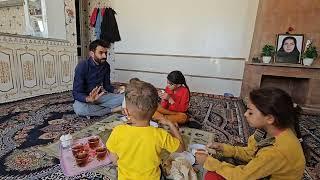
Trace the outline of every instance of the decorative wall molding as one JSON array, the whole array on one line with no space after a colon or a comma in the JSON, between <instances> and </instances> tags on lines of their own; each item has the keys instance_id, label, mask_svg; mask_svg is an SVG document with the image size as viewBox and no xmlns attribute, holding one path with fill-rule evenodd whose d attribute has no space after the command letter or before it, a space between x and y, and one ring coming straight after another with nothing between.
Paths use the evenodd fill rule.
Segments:
<instances>
[{"instance_id":1,"label":"decorative wall molding","mask_svg":"<svg viewBox=\"0 0 320 180\"><path fill-rule=\"evenodd\" d=\"M65 0L66 18L69 20L66 26L67 36L67 40L50 39L19 35L0 33L0 103L9 102L45 94L49 94L71 90L73 81L74 69L77 63L76 35L75 14L75 4L74 0Z\"/></svg>"},{"instance_id":2,"label":"decorative wall molding","mask_svg":"<svg viewBox=\"0 0 320 180\"><path fill-rule=\"evenodd\" d=\"M0 42L3 43L16 43L28 45L39 45L58 46L75 46L75 44L73 44L66 40L62 40L58 39L48 38L36 37L25 35L17 35L5 33L0 33Z\"/></svg>"},{"instance_id":3,"label":"decorative wall molding","mask_svg":"<svg viewBox=\"0 0 320 180\"><path fill-rule=\"evenodd\" d=\"M73 68L72 68L74 63L73 61L73 57L71 52L68 52L64 51L62 52L58 52L59 56L60 66L59 70L60 70L61 83L67 85L69 85L73 78L72 74Z\"/></svg>"},{"instance_id":4,"label":"decorative wall molding","mask_svg":"<svg viewBox=\"0 0 320 180\"><path fill-rule=\"evenodd\" d=\"M39 70L42 69L39 67L37 51L32 49L19 49L15 52L17 52L18 68L19 69L18 74L20 81L20 89L22 93L34 94L35 92L40 90Z\"/></svg>"},{"instance_id":5,"label":"decorative wall molding","mask_svg":"<svg viewBox=\"0 0 320 180\"><path fill-rule=\"evenodd\" d=\"M24 34L24 30L26 29L24 13L24 8L22 3L20 6L14 6L8 7L10 6L5 7L1 4L1 0L0 2L0 24L1 30L0 28L1 33L21 34ZM15 0L10 0L10 2L13 1Z\"/></svg>"},{"instance_id":6,"label":"decorative wall molding","mask_svg":"<svg viewBox=\"0 0 320 180\"><path fill-rule=\"evenodd\" d=\"M13 60L12 62L13 56L13 50L11 49L2 49L0 52L0 84L1 82L2 86L0 86L0 92L8 92L14 90L12 89L16 89L15 84L16 84L15 79L12 72L13 72L13 68L15 67Z\"/></svg>"},{"instance_id":7,"label":"decorative wall molding","mask_svg":"<svg viewBox=\"0 0 320 180\"><path fill-rule=\"evenodd\" d=\"M23 4L23 0L7 0L3 1L0 1L0 8L10 7L15 6L22 6Z\"/></svg>"},{"instance_id":8,"label":"decorative wall molding","mask_svg":"<svg viewBox=\"0 0 320 180\"><path fill-rule=\"evenodd\" d=\"M42 59L44 60L39 63L41 64L42 76L41 75L42 80L41 81L43 82L42 86L44 89L48 89L53 90L51 89L57 88L58 84L58 68L57 64L58 64L55 51L50 51L46 49L47 50L40 50L40 59Z\"/></svg>"}]
</instances>

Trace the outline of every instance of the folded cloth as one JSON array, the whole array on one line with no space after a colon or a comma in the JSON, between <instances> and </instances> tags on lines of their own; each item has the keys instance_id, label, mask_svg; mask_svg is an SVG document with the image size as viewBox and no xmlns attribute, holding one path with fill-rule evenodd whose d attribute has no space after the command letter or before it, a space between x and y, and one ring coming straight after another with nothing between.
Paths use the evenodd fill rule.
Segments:
<instances>
[{"instance_id":1,"label":"folded cloth","mask_svg":"<svg viewBox=\"0 0 320 180\"><path fill-rule=\"evenodd\" d=\"M197 180L197 176L195 171L194 170L192 166L186 159L182 158L176 158L173 162L172 160L172 165L170 171L170 178L172 178L174 180Z\"/></svg>"}]
</instances>

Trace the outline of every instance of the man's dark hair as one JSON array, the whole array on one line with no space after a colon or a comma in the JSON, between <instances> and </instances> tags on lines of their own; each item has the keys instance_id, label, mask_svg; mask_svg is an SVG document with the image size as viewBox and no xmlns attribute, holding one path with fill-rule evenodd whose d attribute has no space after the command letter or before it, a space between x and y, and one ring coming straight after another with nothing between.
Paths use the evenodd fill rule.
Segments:
<instances>
[{"instance_id":1,"label":"man's dark hair","mask_svg":"<svg viewBox=\"0 0 320 180\"><path fill-rule=\"evenodd\" d=\"M109 42L102 40L98 39L96 40L91 42L89 46L89 50L94 52L96 50L97 46L101 46L105 48L109 48L110 46L110 42Z\"/></svg>"}]
</instances>

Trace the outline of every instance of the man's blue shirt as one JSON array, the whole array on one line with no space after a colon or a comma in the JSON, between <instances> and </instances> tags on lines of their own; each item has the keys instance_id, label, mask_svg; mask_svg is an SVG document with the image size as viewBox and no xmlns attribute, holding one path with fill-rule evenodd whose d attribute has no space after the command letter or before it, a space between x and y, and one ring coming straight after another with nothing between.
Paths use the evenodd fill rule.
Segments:
<instances>
[{"instance_id":1,"label":"man's blue shirt","mask_svg":"<svg viewBox=\"0 0 320 180\"><path fill-rule=\"evenodd\" d=\"M93 89L97 86L103 86L104 89L109 92L113 92L115 88L111 85L110 78L110 66L108 62L99 65L95 64L95 63L92 58L87 59L89 60L82 61L77 65L75 69L75 73L73 85L73 95L74 99L79 101L82 102L86 102L86 98Z\"/></svg>"}]
</instances>

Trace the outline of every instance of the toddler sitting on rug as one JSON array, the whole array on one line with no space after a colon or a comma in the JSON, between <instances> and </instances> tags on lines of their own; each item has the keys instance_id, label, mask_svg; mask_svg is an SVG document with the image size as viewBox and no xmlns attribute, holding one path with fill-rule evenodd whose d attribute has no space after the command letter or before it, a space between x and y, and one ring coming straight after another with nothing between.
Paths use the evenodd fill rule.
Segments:
<instances>
[{"instance_id":1,"label":"toddler sitting on rug","mask_svg":"<svg viewBox=\"0 0 320 180\"><path fill-rule=\"evenodd\" d=\"M118 179L120 180L124 179L149 180L160 180L160 153L162 149L164 149L170 152L180 152L184 151L184 144L181 136L176 126L171 122L162 118L159 123L169 126L171 134L165 130L160 128L156 128L149 125L151 119L158 106L158 94L156 88L150 84L139 80L139 83L131 83L127 86L125 94L126 104L125 111L130 123L125 124L115 127L106 143L106 147L110 152L110 156L113 162L118 164Z\"/></svg>"}]
</instances>

